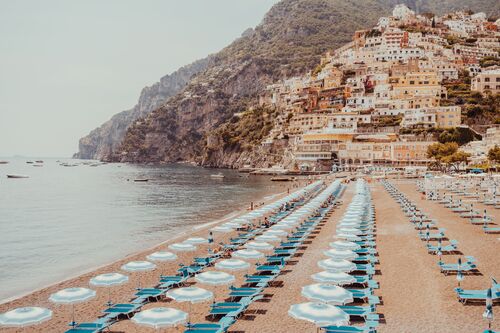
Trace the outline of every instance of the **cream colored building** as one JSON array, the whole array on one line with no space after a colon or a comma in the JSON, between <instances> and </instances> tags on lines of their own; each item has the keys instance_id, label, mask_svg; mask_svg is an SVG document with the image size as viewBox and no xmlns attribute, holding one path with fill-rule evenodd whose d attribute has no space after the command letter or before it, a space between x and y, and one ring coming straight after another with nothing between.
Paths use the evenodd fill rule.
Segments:
<instances>
[{"instance_id":1,"label":"cream colored building","mask_svg":"<svg viewBox=\"0 0 500 333\"><path fill-rule=\"evenodd\" d=\"M494 94L500 93L500 68L484 71L476 76L477 77L472 78L471 85L471 90L481 92L481 93L490 92Z\"/></svg>"}]
</instances>

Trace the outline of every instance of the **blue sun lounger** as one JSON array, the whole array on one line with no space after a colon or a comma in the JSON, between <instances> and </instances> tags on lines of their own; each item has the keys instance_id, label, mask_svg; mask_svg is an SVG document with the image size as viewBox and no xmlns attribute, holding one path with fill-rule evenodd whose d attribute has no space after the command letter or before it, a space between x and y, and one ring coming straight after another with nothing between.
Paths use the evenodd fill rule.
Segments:
<instances>
[{"instance_id":1,"label":"blue sun lounger","mask_svg":"<svg viewBox=\"0 0 500 333\"><path fill-rule=\"evenodd\" d=\"M342 305L340 306L336 306L351 316L355 316L359 317L366 318L370 315L373 315L376 310L376 309L375 305L361 306L346 305Z\"/></svg>"},{"instance_id":2,"label":"blue sun lounger","mask_svg":"<svg viewBox=\"0 0 500 333\"><path fill-rule=\"evenodd\" d=\"M218 323L197 323L193 324L191 323L185 324L186 330L183 332L202 333L220 333L227 332L227 330L231 325L235 323L235 318L231 316L225 316L220 319Z\"/></svg>"},{"instance_id":3,"label":"blue sun lounger","mask_svg":"<svg viewBox=\"0 0 500 333\"><path fill-rule=\"evenodd\" d=\"M102 311L107 315L103 318L109 319L113 319L118 317L122 315L128 317L126 318L130 318L131 314L132 314L141 309L142 305L143 304L118 303L120 304L115 304L104 310Z\"/></svg>"},{"instance_id":4,"label":"blue sun lounger","mask_svg":"<svg viewBox=\"0 0 500 333\"><path fill-rule=\"evenodd\" d=\"M65 333L98 333L103 331L109 327L109 326L115 322L98 321L91 323L82 323L78 324L74 327L66 331Z\"/></svg>"},{"instance_id":5,"label":"blue sun lounger","mask_svg":"<svg viewBox=\"0 0 500 333\"><path fill-rule=\"evenodd\" d=\"M480 302L484 303L486 301L487 295L487 290L464 290L460 288L456 288L453 290L457 293L458 299L461 303L465 304L468 302ZM493 302L498 301L500 300L500 290L496 289L498 290L492 290L492 300Z\"/></svg>"},{"instance_id":6,"label":"blue sun lounger","mask_svg":"<svg viewBox=\"0 0 500 333\"><path fill-rule=\"evenodd\" d=\"M375 329L378 325L378 321L367 321L364 326L327 326L322 328L325 330L325 333L375 333L377 329Z\"/></svg>"}]
</instances>

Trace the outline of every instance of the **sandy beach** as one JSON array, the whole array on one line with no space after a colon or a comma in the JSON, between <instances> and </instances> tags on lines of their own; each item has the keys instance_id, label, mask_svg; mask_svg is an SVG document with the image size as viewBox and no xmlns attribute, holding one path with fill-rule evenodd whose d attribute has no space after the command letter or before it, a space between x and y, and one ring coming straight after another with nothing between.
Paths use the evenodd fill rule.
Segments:
<instances>
[{"instance_id":1,"label":"sandy beach","mask_svg":"<svg viewBox=\"0 0 500 333\"><path fill-rule=\"evenodd\" d=\"M482 332L488 325L482 317L485 305L464 305L459 303L453 290L458 285L454 275L444 276L437 265L438 257L427 253L424 242L419 239L416 231L404 215L399 206L379 182L370 183L376 213L377 233L377 247L380 263L374 278L381 286L374 292L383 302L376 308L382 319L377 332ZM322 254L332 240L338 222L354 194L354 185L350 182L341 198L341 204L324 218L318 229L304 245L273 284L264 290L264 299L251 304L245 313L228 331L233 333L252 332L316 332L316 327L310 323L294 319L287 314L290 305L307 301L301 294L301 288L314 282L310 276L322 270L317 265L317 261L326 257ZM394 184L432 218L436 219L439 227L445 227L448 238L457 240L459 250L465 255L473 255L477 260L480 275L466 276L462 283L463 289L485 289L489 284L489 276L500 277L500 245L497 235L485 235L480 226L474 226L436 202L424 200L418 191L414 181L390 180ZM150 252L166 248L170 243L179 241L188 236L207 236L207 226L180 238L134 255L92 272L36 292L27 296L0 306L0 312L16 307L34 304L53 308L54 318L38 326L27 328L23 332L63 332L71 318L70 306L52 305L47 299L51 293L63 288L78 286L88 287L88 279L97 274L119 270L122 264L132 260L141 260ZM176 262L159 265L158 270L148 273L130 274L130 283L112 289L112 301L125 302L129 301L140 279L142 286L154 286L157 282L159 273L174 274L180 263L189 263L193 257L206 254L208 245L202 245L196 252L180 253ZM97 297L91 301L77 306L77 322L92 321L99 316L108 298L108 290L98 289ZM190 312L190 322L206 322L210 302L191 305L165 300L147 305L143 309L161 306L171 307ZM111 332L153 332L155 330L137 326L128 319L114 324L111 328ZM214 291L216 300L221 301L227 296L227 287L212 287L196 283L192 277L189 283ZM244 272L235 272L235 285L242 285ZM458 255L443 255L443 262L456 262ZM235 234L231 233L216 237L216 241L224 241ZM185 329L180 326L161 332L181 332ZM491 213L497 222L500 217L497 212L490 208ZM500 329L497 319L493 324L493 329ZM5 329L1 332L22 332L14 329ZM494 306L494 312L498 312L498 306Z\"/></svg>"}]
</instances>

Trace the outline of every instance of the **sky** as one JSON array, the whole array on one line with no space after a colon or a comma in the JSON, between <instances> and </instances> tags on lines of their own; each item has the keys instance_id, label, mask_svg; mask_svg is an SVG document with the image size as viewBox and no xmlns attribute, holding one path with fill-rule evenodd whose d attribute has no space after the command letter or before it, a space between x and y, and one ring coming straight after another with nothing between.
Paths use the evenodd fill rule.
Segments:
<instances>
[{"instance_id":1,"label":"sky","mask_svg":"<svg viewBox=\"0 0 500 333\"><path fill-rule=\"evenodd\" d=\"M277 0L43 0L0 0L0 156L68 157L77 151L79 139L120 111L129 109L135 105L142 88L158 81L160 77L172 72L184 65L218 51L235 39L247 28L256 26Z\"/></svg>"}]
</instances>

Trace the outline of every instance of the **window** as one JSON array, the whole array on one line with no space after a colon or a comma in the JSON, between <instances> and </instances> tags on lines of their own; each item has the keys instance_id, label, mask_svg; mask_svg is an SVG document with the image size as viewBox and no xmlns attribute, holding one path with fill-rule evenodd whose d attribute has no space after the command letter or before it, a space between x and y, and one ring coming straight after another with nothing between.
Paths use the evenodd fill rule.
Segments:
<instances>
[{"instance_id":1,"label":"window","mask_svg":"<svg viewBox=\"0 0 500 333\"><path fill-rule=\"evenodd\" d=\"M485 82L490 82L490 78L488 77L486 77L485 80Z\"/></svg>"}]
</instances>

